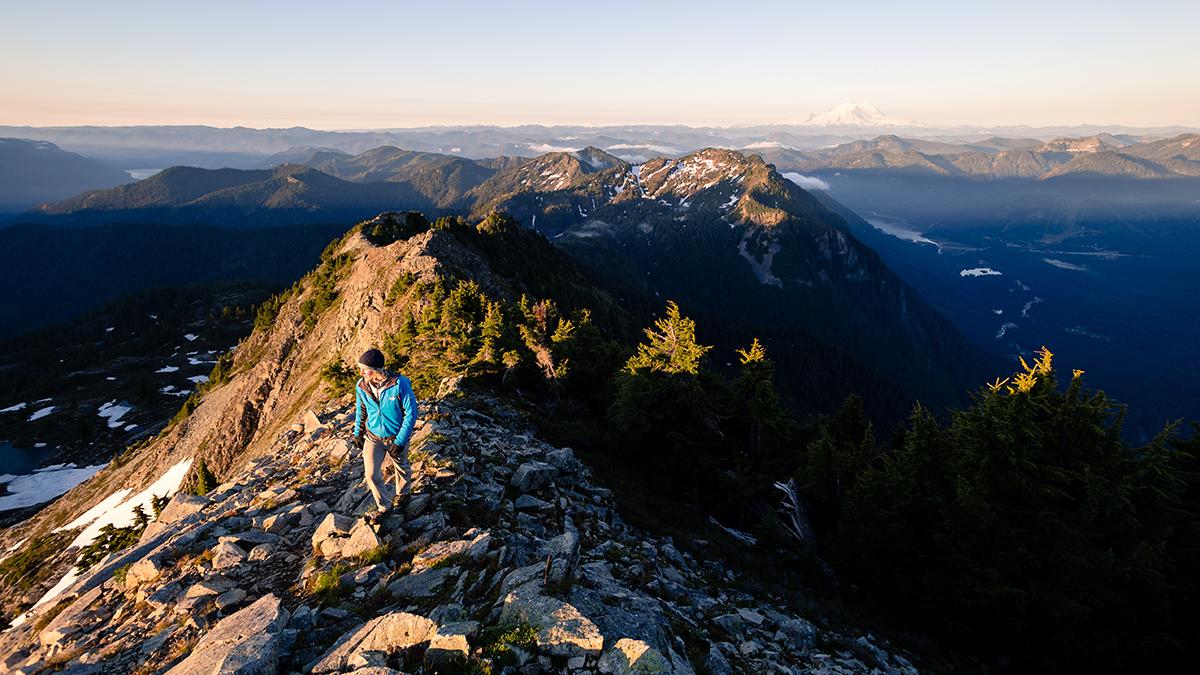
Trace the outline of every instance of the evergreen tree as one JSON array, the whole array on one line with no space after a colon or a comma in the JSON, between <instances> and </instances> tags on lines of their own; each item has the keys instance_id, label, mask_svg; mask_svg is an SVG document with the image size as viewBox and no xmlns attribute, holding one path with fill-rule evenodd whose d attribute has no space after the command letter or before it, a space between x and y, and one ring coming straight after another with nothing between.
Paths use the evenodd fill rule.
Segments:
<instances>
[{"instance_id":1,"label":"evergreen tree","mask_svg":"<svg viewBox=\"0 0 1200 675\"><path fill-rule=\"evenodd\" d=\"M1049 350L1042 349L1033 365L1023 362L1019 373L981 389L973 406L955 414L948 428L941 428L926 411L917 410L902 443L849 489L839 531L841 563L877 592L910 613L929 618L937 627L1006 651L1030 668L1133 667L1150 657L1160 659L1173 631L1172 597L1177 592L1178 526L1195 518L1186 500L1186 483L1167 433L1141 448L1129 448L1120 437L1121 411L1101 392L1087 392L1077 370L1064 392L1058 387Z\"/></svg>"},{"instance_id":2,"label":"evergreen tree","mask_svg":"<svg viewBox=\"0 0 1200 675\"><path fill-rule=\"evenodd\" d=\"M695 339L695 322L681 314L679 306L670 300L667 304L667 316L655 320L654 327L644 329L646 341L638 345L637 352L626 364L625 370L630 373L636 373L641 370L674 374L683 373L695 375L699 372L701 359L712 347L701 345Z\"/></svg>"}]
</instances>

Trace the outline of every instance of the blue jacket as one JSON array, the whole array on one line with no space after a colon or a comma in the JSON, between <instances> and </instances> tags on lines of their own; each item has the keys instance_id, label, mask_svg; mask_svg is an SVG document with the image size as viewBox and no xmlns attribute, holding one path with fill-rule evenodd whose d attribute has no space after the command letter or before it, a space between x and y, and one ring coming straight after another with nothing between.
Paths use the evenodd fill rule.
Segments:
<instances>
[{"instance_id":1,"label":"blue jacket","mask_svg":"<svg viewBox=\"0 0 1200 675\"><path fill-rule=\"evenodd\" d=\"M381 385L378 400L368 386L361 377L356 384L355 437L361 441L365 431L380 439L392 439L394 444L402 447L410 440L418 413L418 405L409 378L390 372L388 379Z\"/></svg>"}]
</instances>

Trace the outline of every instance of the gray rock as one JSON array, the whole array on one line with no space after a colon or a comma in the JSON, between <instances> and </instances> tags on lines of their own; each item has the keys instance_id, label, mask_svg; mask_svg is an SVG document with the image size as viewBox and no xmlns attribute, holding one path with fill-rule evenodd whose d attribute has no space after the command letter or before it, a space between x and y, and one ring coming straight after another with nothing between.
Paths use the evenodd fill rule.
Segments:
<instances>
[{"instance_id":1,"label":"gray rock","mask_svg":"<svg viewBox=\"0 0 1200 675\"><path fill-rule=\"evenodd\" d=\"M471 539L466 539L451 541L436 542L415 556L412 561L413 570L418 571L429 568L435 565L460 559L470 559L476 561L482 561L491 543L491 534L484 532Z\"/></svg>"},{"instance_id":2,"label":"gray rock","mask_svg":"<svg viewBox=\"0 0 1200 675\"><path fill-rule=\"evenodd\" d=\"M125 577L125 589L131 590L147 582L157 579L162 573L163 566L160 560L155 556L148 556L134 563L127 569Z\"/></svg>"},{"instance_id":3,"label":"gray rock","mask_svg":"<svg viewBox=\"0 0 1200 675\"><path fill-rule=\"evenodd\" d=\"M260 544L251 549L248 555L248 559L253 562L256 562L268 559L274 552L274 547L270 544Z\"/></svg>"},{"instance_id":4,"label":"gray rock","mask_svg":"<svg viewBox=\"0 0 1200 675\"><path fill-rule=\"evenodd\" d=\"M519 511L524 511L545 512L553 509L553 505L547 502L527 494L523 494L516 499L514 503L515 508Z\"/></svg>"},{"instance_id":5,"label":"gray rock","mask_svg":"<svg viewBox=\"0 0 1200 675\"><path fill-rule=\"evenodd\" d=\"M178 522L191 515L200 511L211 502L207 497L178 492L171 499L154 521L163 524L170 524Z\"/></svg>"},{"instance_id":6,"label":"gray rock","mask_svg":"<svg viewBox=\"0 0 1200 675\"><path fill-rule=\"evenodd\" d=\"M212 562L212 566L214 570L226 569L239 566L246 558L246 552L241 548L235 544L228 542L220 542L214 549L214 556Z\"/></svg>"},{"instance_id":7,"label":"gray rock","mask_svg":"<svg viewBox=\"0 0 1200 675\"><path fill-rule=\"evenodd\" d=\"M738 615L747 623L757 627L763 625L765 617L757 612L744 608L739 608L737 611Z\"/></svg>"},{"instance_id":8,"label":"gray rock","mask_svg":"<svg viewBox=\"0 0 1200 675\"><path fill-rule=\"evenodd\" d=\"M598 656L605 640L595 624L572 605L556 598L543 595L538 587L538 582L534 581L515 589L504 597L500 620L502 624L529 623L537 632L537 642L541 653L554 657Z\"/></svg>"},{"instance_id":9,"label":"gray rock","mask_svg":"<svg viewBox=\"0 0 1200 675\"><path fill-rule=\"evenodd\" d=\"M339 462L348 457L352 454L353 447L350 441L345 439L335 439L329 446L329 450L330 456L335 462Z\"/></svg>"},{"instance_id":10,"label":"gray rock","mask_svg":"<svg viewBox=\"0 0 1200 675\"><path fill-rule=\"evenodd\" d=\"M389 572L387 568L384 564L372 564L349 573L354 584L360 586L368 586L373 584Z\"/></svg>"},{"instance_id":11,"label":"gray rock","mask_svg":"<svg viewBox=\"0 0 1200 675\"><path fill-rule=\"evenodd\" d=\"M279 540L279 535L259 530L244 530L246 531L237 532L219 537L219 541L226 541L240 545L247 544L251 545L266 544L276 544Z\"/></svg>"},{"instance_id":12,"label":"gray rock","mask_svg":"<svg viewBox=\"0 0 1200 675\"><path fill-rule=\"evenodd\" d=\"M365 521L359 519L351 529L349 538L340 545L340 554L345 557L352 557L362 555L383 544L379 537Z\"/></svg>"},{"instance_id":13,"label":"gray rock","mask_svg":"<svg viewBox=\"0 0 1200 675\"><path fill-rule=\"evenodd\" d=\"M292 614L288 626L289 629L305 630L312 628L315 623L316 615L307 605L300 605Z\"/></svg>"},{"instance_id":14,"label":"gray rock","mask_svg":"<svg viewBox=\"0 0 1200 675\"><path fill-rule=\"evenodd\" d=\"M559 470L553 465L537 461L531 461L521 465L514 474L510 483L516 490L523 493L536 491L554 479Z\"/></svg>"},{"instance_id":15,"label":"gray rock","mask_svg":"<svg viewBox=\"0 0 1200 675\"><path fill-rule=\"evenodd\" d=\"M607 648L601 656L597 666L601 673L613 675L627 675L659 673L663 674L676 673L670 661L658 651L643 641L626 638L621 638Z\"/></svg>"},{"instance_id":16,"label":"gray rock","mask_svg":"<svg viewBox=\"0 0 1200 675\"><path fill-rule=\"evenodd\" d=\"M313 435L327 428L328 425L322 422L315 412L310 409L305 414L303 419L304 431L307 434Z\"/></svg>"},{"instance_id":17,"label":"gray rock","mask_svg":"<svg viewBox=\"0 0 1200 675\"><path fill-rule=\"evenodd\" d=\"M564 584L572 581L579 561L579 534L569 530L549 541L547 551L551 558L551 564L547 580L551 584Z\"/></svg>"},{"instance_id":18,"label":"gray rock","mask_svg":"<svg viewBox=\"0 0 1200 675\"><path fill-rule=\"evenodd\" d=\"M551 450L546 453L546 461L565 473L573 472L577 470L580 465L571 448L562 448Z\"/></svg>"},{"instance_id":19,"label":"gray rock","mask_svg":"<svg viewBox=\"0 0 1200 675\"><path fill-rule=\"evenodd\" d=\"M153 608L157 610L176 603L179 597L181 590L181 586L178 581L173 581L155 590L144 598L147 603Z\"/></svg>"},{"instance_id":20,"label":"gray rock","mask_svg":"<svg viewBox=\"0 0 1200 675\"><path fill-rule=\"evenodd\" d=\"M426 669L435 672L452 669L456 666L460 666L470 657L470 642L479 634L479 625L476 621L453 623L439 626L434 634L430 639L430 643L425 656Z\"/></svg>"},{"instance_id":21,"label":"gray rock","mask_svg":"<svg viewBox=\"0 0 1200 675\"><path fill-rule=\"evenodd\" d=\"M272 594L263 597L247 607L223 619L201 638L187 657L168 671L166 675L272 675L277 671L281 644L281 633L288 621L288 613L281 605L279 598Z\"/></svg>"},{"instance_id":22,"label":"gray rock","mask_svg":"<svg viewBox=\"0 0 1200 675\"><path fill-rule=\"evenodd\" d=\"M434 512L417 518L405 524L405 528L411 532L435 532L444 528L449 523L446 515L438 510Z\"/></svg>"},{"instance_id":23,"label":"gray rock","mask_svg":"<svg viewBox=\"0 0 1200 675\"><path fill-rule=\"evenodd\" d=\"M223 583L216 583L209 581L201 581L190 586L184 594L184 598L188 599L209 596L216 596L228 590L228 585Z\"/></svg>"},{"instance_id":24,"label":"gray rock","mask_svg":"<svg viewBox=\"0 0 1200 675\"><path fill-rule=\"evenodd\" d=\"M731 637L740 637L744 634L745 628L743 620L739 614L735 613L729 613L715 618L714 622L728 633Z\"/></svg>"},{"instance_id":25,"label":"gray rock","mask_svg":"<svg viewBox=\"0 0 1200 675\"><path fill-rule=\"evenodd\" d=\"M426 598L435 596L447 579L457 575L459 571L458 567L451 566L435 569L413 572L391 583L388 587L388 591L395 596L403 598Z\"/></svg>"},{"instance_id":26,"label":"gray rock","mask_svg":"<svg viewBox=\"0 0 1200 675\"><path fill-rule=\"evenodd\" d=\"M715 643L710 644L708 653L701 664L703 671L710 675L733 675L733 671L732 667Z\"/></svg>"},{"instance_id":27,"label":"gray rock","mask_svg":"<svg viewBox=\"0 0 1200 675\"><path fill-rule=\"evenodd\" d=\"M378 651L390 654L428 641L436 630L436 625L426 618L403 612L395 612L372 619L342 636L324 654L305 667L308 672L319 674L341 672L349 665L350 659L365 652Z\"/></svg>"},{"instance_id":28,"label":"gray rock","mask_svg":"<svg viewBox=\"0 0 1200 675\"><path fill-rule=\"evenodd\" d=\"M214 601L218 609L223 611L227 609L241 604L247 597L247 592L239 588L235 588L219 595Z\"/></svg>"},{"instance_id":29,"label":"gray rock","mask_svg":"<svg viewBox=\"0 0 1200 675\"><path fill-rule=\"evenodd\" d=\"M782 634L782 641L793 649L809 649L816 643L817 629L812 623L800 618L788 620L780 624L778 633Z\"/></svg>"},{"instance_id":30,"label":"gray rock","mask_svg":"<svg viewBox=\"0 0 1200 675\"><path fill-rule=\"evenodd\" d=\"M333 540L340 537L347 537L355 522L354 518L333 512L327 514L315 530L311 540L314 548L325 555L329 555L326 551L332 549L335 553L340 550L340 544ZM330 548L325 544L332 541L334 545Z\"/></svg>"}]
</instances>

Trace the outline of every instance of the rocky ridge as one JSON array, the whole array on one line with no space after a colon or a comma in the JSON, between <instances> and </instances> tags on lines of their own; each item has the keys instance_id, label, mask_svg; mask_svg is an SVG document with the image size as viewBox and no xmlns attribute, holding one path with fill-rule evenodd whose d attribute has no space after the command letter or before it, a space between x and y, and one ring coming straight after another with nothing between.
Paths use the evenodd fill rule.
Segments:
<instances>
[{"instance_id":1,"label":"rocky ridge","mask_svg":"<svg viewBox=\"0 0 1200 675\"><path fill-rule=\"evenodd\" d=\"M203 497L177 494L135 545L96 564L61 595L0 637L0 655L5 672L138 673L433 673L466 672L681 673L916 672L909 662L870 635L815 624L771 599L734 589L735 571L680 550L671 540L641 532L621 519L609 491L599 486L569 448L555 448L536 438L515 411L493 397L465 394L448 381L437 398L425 402L412 446L414 489L404 506L373 529L360 516L369 505L359 456L348 441L354 413L346 401L308 414L277 437L271 448Z\"/></svg>"}]
</instances>

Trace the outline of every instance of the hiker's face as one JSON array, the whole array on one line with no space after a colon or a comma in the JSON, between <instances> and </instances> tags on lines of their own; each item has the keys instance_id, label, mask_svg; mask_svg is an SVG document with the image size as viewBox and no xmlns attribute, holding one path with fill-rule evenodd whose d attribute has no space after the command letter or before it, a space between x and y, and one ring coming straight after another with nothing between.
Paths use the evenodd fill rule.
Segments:
<instances>
[{"instance_id":1,"label":"hiker's face","mask_svg":"<svg viewBox=\"0 0 1200 675\"><path fill-rule=\"evenodd\" d=\"M386 379L386 375L382 371L364 368L363 373L364 378L370 383L374 384L378 384L382 382Z\"/></svg>"}]
</instances>

